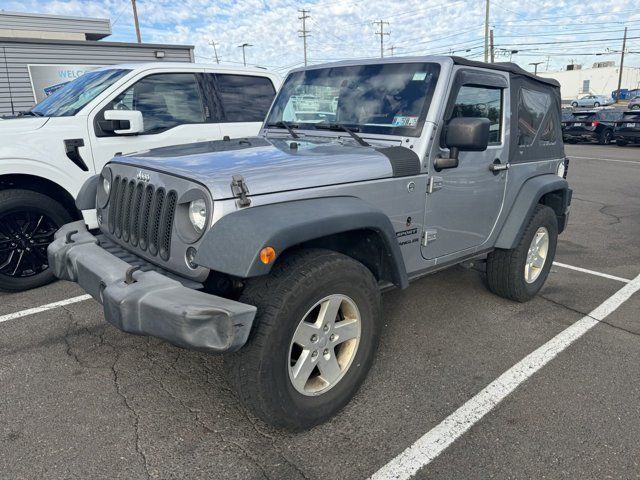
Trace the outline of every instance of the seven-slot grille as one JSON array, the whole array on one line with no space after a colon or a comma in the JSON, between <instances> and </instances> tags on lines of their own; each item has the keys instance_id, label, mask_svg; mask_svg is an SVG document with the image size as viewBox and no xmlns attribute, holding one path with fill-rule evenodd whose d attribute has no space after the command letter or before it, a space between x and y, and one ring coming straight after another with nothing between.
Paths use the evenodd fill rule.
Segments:
<instances>
[{"instance_id":1,"label":"seven-slot grille","mask_svg":"<svg viewBox=\"0 0 640 480\"><path fill-rule=\"evenodd\" d=\"M168 260L170 255L171 236L177 201L177 193L173 190L167 191L163 188L156 189L153 185L117 175L113 181L108 210L108 228L110 233L123 242L147 252L153 256L159 255L163 260Z\"/></svg>"}]
</instances>

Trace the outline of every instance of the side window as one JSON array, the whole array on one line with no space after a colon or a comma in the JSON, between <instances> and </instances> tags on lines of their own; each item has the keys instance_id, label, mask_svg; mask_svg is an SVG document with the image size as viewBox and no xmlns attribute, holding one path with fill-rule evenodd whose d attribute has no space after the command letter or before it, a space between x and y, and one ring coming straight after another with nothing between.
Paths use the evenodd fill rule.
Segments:
<instances>
[{"instance_id":1,"label":"side window","mask_svg":"<svg viewBox=\"0 0 640 480\"><path fill-rule=\"evenodd\" d=\"M501 142L502 120L502 88L464 85L459 89L452 112L451 118L460 117L477 117L488 118L490 122L489 144L497 144Z\"/></svg>"},{"instance_id":2,"label":"side window","mask_svg":"<svg viewBox=\"0 0 640 480\"><path fill-rule=\"evenodd\" d=\"M216 83L224 114L224 122L263 122L275 95L275 90L271 80L265 77L256 76L225 74L216 74Z\"/></svg>"},{"instance_id":3,"label":"side window","mask_svg":"<svg viewBox=\"0 0 640 480\"><path fill-rule=\"evenodd\" d=\"M523 88L520 92L518 104L518 146L528 146L532 144L545 116L551 107L551 98L549 94ZM555 128L551 127L555 132Z\"/></svg>"},{"instance_id":4,"label":"side window","mask_svg":"<svg viewBox=\"0 0 640 480\"><path fill-rule=\"evenodd\" d=\"M182 124L206 123L204 107L199 87L194 74L186 73L177 73L175 74L156 74L144 78L114 99L109 108L127 110L137 110L142 113L144 124L144 133L149 134L158 133Z\"/></svg>"}]
</instances>

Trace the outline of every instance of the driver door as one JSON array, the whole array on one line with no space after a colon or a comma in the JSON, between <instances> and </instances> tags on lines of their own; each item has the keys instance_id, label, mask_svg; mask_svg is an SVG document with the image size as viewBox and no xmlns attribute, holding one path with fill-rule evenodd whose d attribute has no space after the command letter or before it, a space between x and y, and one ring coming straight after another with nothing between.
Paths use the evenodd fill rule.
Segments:
<instances>
[{"instance_id":1,"label":"driver door","mask_svg":"<svg viewBox=\"0 0 640 480\"><path fill-rule=\"evenodd\" d=\"M492 170L497 163L504 169L508 163L507 121L509 117L509 99L508 75L498 72L490 74L483 71L481 75L476 75L473 70L458 70L449 98L449 103L442 120L444 126L453 117L484 117L490 120L489 146L482 152L460 151L458 167L439 171L433 171L433 162L430 162L430 187L426 202L425 223L425 235L422 245L422 256L427 259L433 259L453 254L461 255L480 248L493 231L502 207L507 178L507 170ZM448 157L449 149L436 145L432 154Z\"/></svg>"}]
</instances>

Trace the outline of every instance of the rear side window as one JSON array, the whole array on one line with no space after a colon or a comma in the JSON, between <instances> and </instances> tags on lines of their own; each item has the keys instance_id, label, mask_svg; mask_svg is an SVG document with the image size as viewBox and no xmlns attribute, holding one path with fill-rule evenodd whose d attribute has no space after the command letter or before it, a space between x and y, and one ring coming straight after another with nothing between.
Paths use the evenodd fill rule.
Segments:
<instances>
[{"instance_id":1,"label":"rear side window","mask_svg":"<svg viewBox=\"0 0 640 480\"><path fill-rule=\"evenodd\" d=\"M225 74L215 74L218 93L224 114L223 121L230 122L263 122L275 95L275 89L270 79L264 77L256 76Z\"/></svg>"},{"instance_id":2,"label":"rear side window","mask_svg":"<svg viewBox=\"0 0 640 480\"><path fill-rule=\"evenodd\" d=\"M537 134L543 125L543 120L547 117L540 139L543 143L551 143L555 142L555 134L556 130L553 112L549 112L552 104L551 96L547 93L522 88L520 92L518 104L518 146L531 146Z\"/></svg>"},{"instance_id":3,"label":"rear side window","mask_svg":"<svg viewBox=\"0 0 640 480\"><path fill-rule=\"evenodd\" d=\"M475 117L488 118L490 122L489 144L497 144L501 142L502 118L502 88L467 85L463 85L459 90L456 98L451 117Z\"/></svg>"}]
</instances>

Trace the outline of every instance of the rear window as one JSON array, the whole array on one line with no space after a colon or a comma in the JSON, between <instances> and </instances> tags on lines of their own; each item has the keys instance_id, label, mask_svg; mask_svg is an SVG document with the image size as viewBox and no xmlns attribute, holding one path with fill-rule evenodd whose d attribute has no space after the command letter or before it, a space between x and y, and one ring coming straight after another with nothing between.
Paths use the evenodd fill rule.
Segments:
<instances>
[{"instance_id":1,"label":"rear window","mask_svg":"<svg viewBox=\"0 0 640 480\"><path fill-rule=\"evenodd\" d=\"M591 113L573 113L571 119L569 120L580 121L590 121L594 119L595 119L595 114Z\"/></svg>"},{"instance_id":2,"label":"rear window","mask_svg":"<svg viewBox=\"0 0 640 480\"><path fill-rule=\"evenodd\" d=\"M624 112L622 119L623 120L631 120L640 121L640 112Z\"/></svg>"},{"instance_id":3,"label":"rear window","mask_svg":"<svg viewBox=\"0 0 640 480\"><path fill-rule=\"evenodd\" d=\"M523 88L520 92L518 104L518 146L531 146L539 131L542 129L539 139L540 144L547 144L556 142L556 134L557 130L556 125L557 119L555 113L550 111L553 104L551 95L547 93Z\"/></svg>"},{"instance_id":4,"label":"rear window","mask_svg":"<svg viewBox=\"0 0 640 480\"><path fill-rule=\"evenodd\" d=\"M266 116L275 95L275 89L270 79L258 76L223 74L215 74L218 92L224 112L224 122L263 122Z\"/></svg>"}]
</instances>

